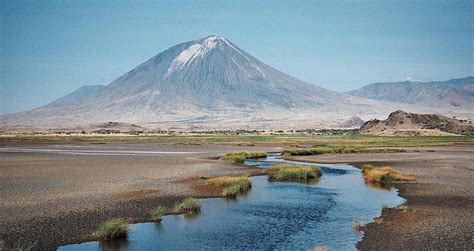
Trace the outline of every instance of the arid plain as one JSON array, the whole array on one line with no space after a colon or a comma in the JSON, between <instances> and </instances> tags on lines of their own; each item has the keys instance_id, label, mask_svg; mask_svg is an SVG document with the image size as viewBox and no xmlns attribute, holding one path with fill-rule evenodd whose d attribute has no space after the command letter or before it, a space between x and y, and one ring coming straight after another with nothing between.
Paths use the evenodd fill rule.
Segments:
<instances>
[{"instance_id":1,"label":"arid plain","mask_svg":"<svg viewBox=\"0 0 474 251\"><path fill-rule=\"evenodd\" d=\"M132 222L149 221L149 212L158 204L167 207L186 197L211 197L219 194L198 187L199 177L209 177L239 174L259 174L259 169L224 162L217 157L233 151L259 151L276 152L296 146L303 147L323 144L366 145L375 147L388 146L406 150L402 153L338 154L326 154L291 158L322 163L342 163L388 165L417 176L417 181L396 183L395 187L400 189L400 195L408 201L398 209L384 209L382 220L364 227L365 237L357 246L362 249L399 248L417 247L422 248L472 248L472 207L474 188L471 182L473 175L473 137L410 137L328 136L296 136L292 135L268 136L235 136L125 137L104 136L100 137L5 137L0 141L0 174L2 198L1 208L0 237L7 244L36 242L36 248L51 249L67 243L74 243L93 239L92 234L100 223L112 217L123 217ZM393 237L391 242L381 241L388 236Z\"/></svg>"}]
</instances>

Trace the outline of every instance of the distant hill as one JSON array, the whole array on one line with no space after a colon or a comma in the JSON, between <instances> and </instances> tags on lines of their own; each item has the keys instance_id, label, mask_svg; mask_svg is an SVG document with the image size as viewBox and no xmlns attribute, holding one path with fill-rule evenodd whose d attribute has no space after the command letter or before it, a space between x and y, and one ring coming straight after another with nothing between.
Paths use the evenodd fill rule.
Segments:
<instances>
[{"instance_id":1,"label":"distant hill","mask_svg":"<svg viewBox=\"0 0 474 251\"><path fill-rule=\"evenodd\" d=\"M388 135L436 135L459 134L474 134L474 126L471 121L459 120L447 117L441 115L409 113L399 110L390 114L386 120L379 120L375 119L367 121L359 130L359 134Z\"/></svg>"},{"instance_id":2,"label":"distant hill","mask_svg":"<svg viewBox=\"0 0 474 251\"><path fill-rule=\"evenodd\" d=\"M63 106L79 102L93 95L107 87L104 85L89 85L91 86L86 85L81 87L74 91L64 96L59 98L52 102L44 106L44 107L48 107Z\"/></svg>"},{"instance_id":3,"label":"distant hill","mask_svg":"<svg viewBox=\"0 0 474 251\"><path fill-rule=\"evenodd\" d=\"M474 107L474 76L470 76L465 78L453 79L445 81L421 82L412 82L408 81L402 82L397 82L377 83L369 84L357 90L348 92L346 94L378 100L388 101L400 103L422 105L440 107Z\"/></svg>"}]
</instances>

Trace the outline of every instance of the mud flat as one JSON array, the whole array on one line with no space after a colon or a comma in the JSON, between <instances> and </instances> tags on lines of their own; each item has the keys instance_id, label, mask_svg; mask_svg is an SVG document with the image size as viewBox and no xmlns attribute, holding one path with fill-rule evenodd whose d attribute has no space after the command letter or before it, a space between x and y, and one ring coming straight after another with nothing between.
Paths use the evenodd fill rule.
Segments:
<instances>
[{"instance_id":1,"label":"mud flat","mask_svg":"<svg viewBox=\"0 0 474 251\"><path fill-rule=\"evenodd\" d=\"M230 151L249 149L244 147L212 146L161 145L150 143L133 143L109 142L102 144L87 142L66 143L62 142L3 142L0 146L0 191L1 195L0 216L0 238L7 246L28 244L36 241L35 247L41 249L53 249L62 244L90 240L98 224L113 217L124 217L131 222L141 222L149 220L151 210L158 205L171 207L176 201L189 196L203 197L211 195L197 192L189 183L177 182L195 176L215 176L249 172L249 167L225 163L213 158ZM254 150L270 150L275 149L253 147Z\"/></svg>"},{"instance_id":2,"label":"mud flat","mask_svg":"<svg viewBox=\"0 0 474 251\"><path fill-rule=\"evenodd\" d=\"M154 142L124 141L120 142L111 140L103 141L6 141L0 142L0 191L1 195L0 214L0 238L8 246L36 242L37 249L53 249L61 245L93 240L92 233L100 223L113 217L123 217L133 223L149 221L151 209L158 205L170 207L177 201L189 196L211 197L215 191L200 190L193 187L193 177L216 176L252 172L251 168L219 161L215 157L231 151L244 150L279 151L286 147L286 142L261 142L259 147L244 147L236 145L208 144L193 145L188 142L173 144L162 144ZM320 155L300 157L293 157L301 160L326 163L339 163L388 165L418 176L418 181L394 184L408 202L399 209L386 209L377 224L369 224L364 230L366 234L357 247L363 249L405 249L409 248L472 249L474 189L472 185L474 156L474 144L465 141L462 145L408 148L406 153L350 154ZM317 139L303 138L305 144L312 145L319 143ZM389 140L406 140L394 138Z\"/></svg>"},{"instance_id":3,"label":"mud flat","mask_svg":"<svg viewBox=\"0 0 474 251\"><path fill-rule=\"evenodd\" d=\"M364 250L383 250L436 249L473 250L474 222L474 185L472 181L474 177L474 145L467 144L462 146L451 146L420 148L410 148L407 153L371 154L345 154L293 157L292 159L325 163L351 163L357 166L366 163L377 165L389 165L403 171L417 175L417 182L398 182L393 185L400 190L400 196L408 200L400 208L384 209L380 220L375 223L368 224L364 229L365 234L361 242L357 243L357 248Z\"/></svg>"}]
</instances>

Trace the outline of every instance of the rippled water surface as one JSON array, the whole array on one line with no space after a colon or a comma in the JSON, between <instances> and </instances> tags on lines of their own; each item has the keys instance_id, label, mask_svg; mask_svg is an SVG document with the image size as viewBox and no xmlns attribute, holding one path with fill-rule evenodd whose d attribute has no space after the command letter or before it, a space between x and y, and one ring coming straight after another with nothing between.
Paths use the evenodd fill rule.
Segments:
<instances>
[{"instance_id":1,"label":"rippled water surface","mask_svg":"<svg viewBox=\"0 0 474 251\"><path fill-rule=\"evenodd\" d=\"M404 202L395 189L388 190L370 187L364 183L360 170L348 165L334 165L320 164L323 170L323 175L317 184L307 184L288 182L268 182L265 176L253 177L251 191L235 200L228 200L220 198L206 199L201 200L202 206L200 215L192 217L181 215L164 217L161 223L147 223L133 224L131 232L127 241L102 243L98 242L90 242L74 245L63 246L59 250L98 250L102 249L141 250L160 249L164 250L257 249L307 249L322 245L334 250L353 250L361 235L352 230L352 224L355 219L360 219L365 222L370 222L372 218L380 215L382 205L395 206ZM247 161L246 165L258 165L264 168L273 162L285 162L276 155L270 155L265 161Z\"/></svg>"}]
</instances>

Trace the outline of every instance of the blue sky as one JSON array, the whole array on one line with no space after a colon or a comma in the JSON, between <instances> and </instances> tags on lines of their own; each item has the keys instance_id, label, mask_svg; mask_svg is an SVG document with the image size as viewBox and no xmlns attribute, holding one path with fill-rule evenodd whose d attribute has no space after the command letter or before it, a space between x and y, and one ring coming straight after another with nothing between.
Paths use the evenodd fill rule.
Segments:
<instances>
[{"instance_id":1,"label":"blue sky","mask_svg":"<svg viewBox=\"0 0 474 251\"><path fill-rule=\"evenodd\" d=\"M178 43L216 34L225 37L262 61L284 72L311 83L336 91L347 91L371 82L397 81L409 78L416 80L442 80L470 75L474 75L474 1L241 1L65 1L0 1L1 23L0 50L0 114L26 110L45 104L83 85L106 84L158 53Z\"/></svg>"}]
</instances>

